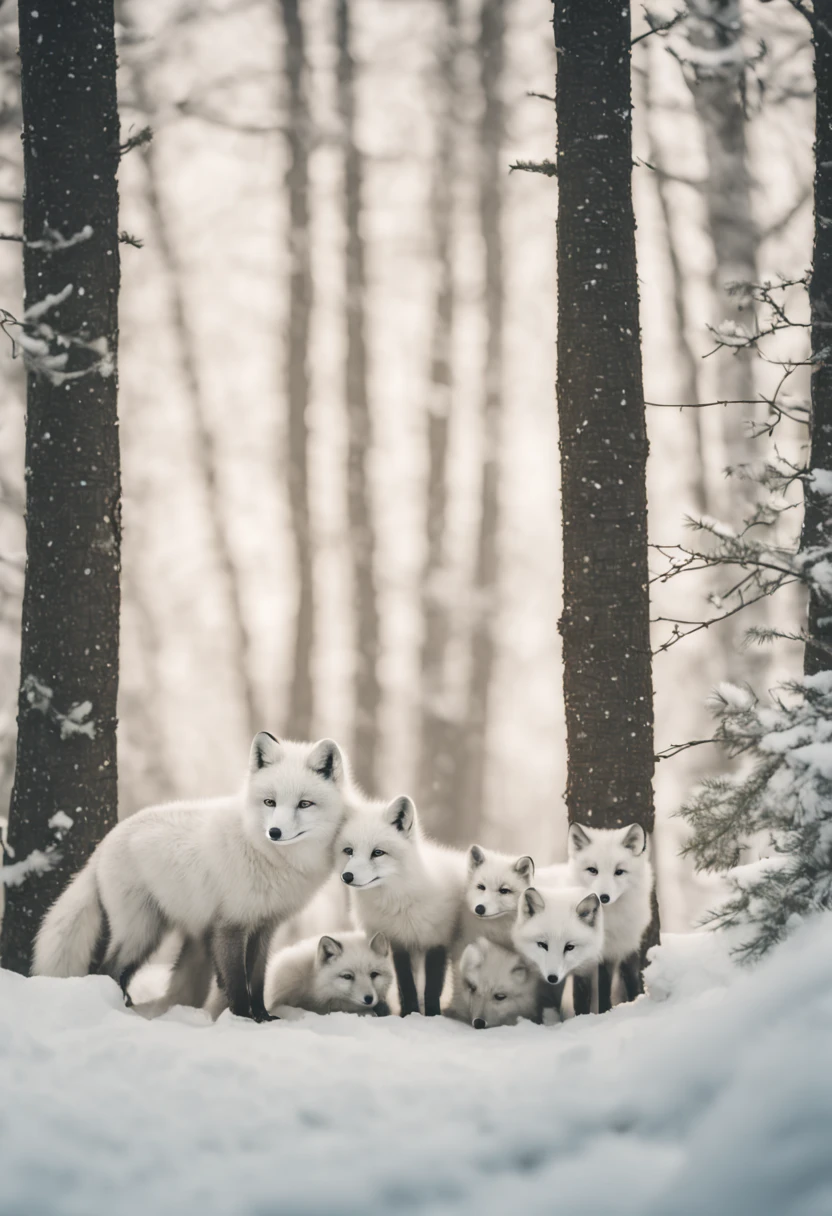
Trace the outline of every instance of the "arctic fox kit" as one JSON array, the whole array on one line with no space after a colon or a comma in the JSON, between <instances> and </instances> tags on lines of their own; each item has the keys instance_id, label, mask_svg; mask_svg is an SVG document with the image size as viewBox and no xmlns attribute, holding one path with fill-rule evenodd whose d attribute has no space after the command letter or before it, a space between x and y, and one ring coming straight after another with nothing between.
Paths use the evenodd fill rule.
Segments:
<instances>
[{"instance_id":1,"label":"arctic fox kit","mask_svg":"<svg viewBox=\"0 0 832 1216\"><path fill-rule=\"evenodd\" d=\"M541 1015L540 978L536 969L522 957L485 938L480 938L466 946L458 965L452 1006L448 1015L467 1022L477 1029L516 1024L521 1017L539 1022Z\"/></svg>"},{"instance_id":2,"label":"arctic fox kit","mask_svg":"<svg viewBox=\"0 0 832 1216\"><path fill-rule=\"evenodd\" d=\"M465 854L438 845L422 836L414 803L407 797L398 797L386 806L376 803L352 808L340 831L336 843L342 880L350 889L353 912L368 935L384 931L391 939L402 1017L420 1010L413 970L411 954L425 955L424 1013L428 1016L439 1014L448 953L457 933L465 875Z\"/></svg>"},{"instance_id":3,"label":"arctic fox kit","mask_svg":"<svg viewBox=\"0 0 832 1216\"><path fill-rule=\"evenodd\" d=\"M283 1004L321 1014L336 1012L387 1014L386 995L394 977L388 940L379 932L368 939L363 932L349 931L306 940L275 953L267 965L265 988L265 1005L271 1012Z\"/></svg>"},{"instance_id":4,"label":"arctic fox kit","mask_svg":"<svg viewBox=\"0 0 832 1216\"><path fill-rule=\"evenodd\" d=\"M569 863L573 880L597 894L604 909L604 950L598 973L598 1012L607 1011L611 1005L611 987L614 968L618 965L628 1001L633 1000L643 989L640 964L641 942L652 916L653 871L648 854L646 834L638 823L618 829L599 829L572 823L568 837ZM576 1012L584 1012L589 997L583 987L575 986Z\"/></svg>"},{"instance_id":5,"label":"arctic fox kit","mask_svg":"<svg viewBox=\"0 0 832 1216\"><path fill-rule=\"evenodd\" d=\"M482 848L474 843L468 851L466 880L460 926L458 949L481 936L507 949L512 949L512 930L516 917L518 901L524 889L532 885L535 869L533 860L530 856L515 857Z\"/></svg>"},{"instance_id":6,"label":"arctic fox kit","mask_svg":"<svg viewBox=\"0 0 832 1216\"><path fill-rule=\"evenodd\" d=\"M564 980L570 975L579 976L592 972L603 955L604 926L600 900L597 895L576 887L540 889L528 888L521 897L512 937L514 949L537 966L544 979L552 988L545 1001L559 1009Z\"/></svg>"},{"instance_id":7,"label":"arctic fox kit","mask_svg":"<svg viewBox=\"0 0 832 1216\"><path fill-rule=\"evenodd\" d=\"M126 1001L129 981L169 929L180 929L187 942L208 942L218 976L233 1013L259 1020L267 1018L263 995L266 948L275 926L304 906L333 869L333 840L344 816L346 776L338 745L326 739L315 744L277 740L263 731L252 742L248 778L239 794L217 799L184 801L147 808L118 824L103 839L88 862L48 912L37 936L32 974L58 976L84 975L92 969L103 929L109 931L102 969L120 982Z\"/></svg>"}]
</instances>

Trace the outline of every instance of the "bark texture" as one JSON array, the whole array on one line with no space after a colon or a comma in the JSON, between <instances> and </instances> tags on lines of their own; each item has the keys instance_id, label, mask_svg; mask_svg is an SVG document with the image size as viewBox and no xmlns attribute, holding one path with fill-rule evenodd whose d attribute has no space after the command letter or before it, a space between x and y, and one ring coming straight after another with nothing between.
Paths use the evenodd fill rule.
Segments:
<instances>
[{"instance_id":1,"label":"bark texture","mask_svg":"<svg viewBox=\"0 0 832 1216\"><path fill-rule=\"evenodd\" d=\"M421 733L419 778L417 785L420 813L429 830L440 834L447 830L459 730L454 714L449 713L445 662L450 632L449 609L445 579L445 536L448 498L447 463L453 392L452 348L455 314L455 296L452 249L454 216L455 132L457 117L457 65L459 30L459 0L440 0L444 19L439 33L436 97L437 131L431 198L431 221L436 280L430 364L430 387L426 413L428 470L426 521L427 549L422 578Z\"/></svg>"},{"instance_id":2,"label":"bark texture","mask_svg":"<svg viewBox=\"0 0 832 1216\"><path fill-rule=\"evenodd\" d=\"M287 111L286 135L288 159L285 181L289 208L289 308L285 363L285 388L288 411L288 479L290 508L296 555L298 597L289 706L288 730L292 737L304 739L313 737L314 693L312 672L315 620L312 541L309 496L307 412L310 394L308 361L313 290L310 243L309 166L311 125L307 94L304 32L298 0L280 0L285 41L284 64Z\"/></svg>"},{"instance_id":3,"label":"bark texture","mask_svg":"<svg viewBox=\"0 0 832 1216\"><path fill-rule=\"evenodd\" d=\"M8 885L2 940L2 965L25 974L29 968L33 938L44 912L117 818L116 714L118 679L120 524L120 488L116 369L119 275L117 174L119 147L113 0L88 0L82 5L59 0L39 0L37 7L22 5L19 10L25 188L24 215L24 276L30 357L27 387L27 565L24 597L16 772L10 811L9 842L15 854L3 861L24 863L56 846L55 814L62 811L72 822L45 873L29 873L19 885Z\"/></svg>"},{"instance_id":4,"label":"bark texture","mask_svg":"<svg viewBox=\"0 0 832 1216\"><path fill-rule=\"evenodd\" d=\"M809 291L811 318L812 357L816 364L811 379L811 430L810 469L832 471L832 325L832 227L828 218L832 213L832 34L828 17L829 5L822 5L815 26L816 121L814 196L815 214L813 265ZM809 599L808 616L808 635L828 649L808 644L805 649L804 666L806 675L832 669L832 614L828 599L812 592ZM815 492L804 482L805 512L801 547L803 551L817 550L825 558L832 547L832 500L829 495Z\"/></svg>"},{"instance_id":5,"label":"bark texture","mask_svg":"<svg viewBox=\"0 0 832 1216\"><path fill-rule=\"evenodd\" d=\"M381 692L378 675L380 632L376 585L376 542L368 470L373 438L368 391L368 368L366 334L366 285L365 248L361 228L362 206L363 159L355 139L355 68L352 56L350 6L348 0L337 0L338 98L344 150L344 194L346 237L345 262L345 304L347 335L345 390L348 418L348 513L353 572L353 599L355 672L354 679L354 728L351 752L352 767L359 782L371 791L375 786Z\"/></svg>"},{"instance_id":6,"label":"bark texture","mask_svg":"<svg viewBox=\"0 0 832 1216\"><path fill-rule=\"evenodd\" d=\"M653 718L649 621L646 477L647 445L642 383L634 217L631 188L630 7L601 0L556 0L558 171L558 305L557 378L563 506L564 602L562 621L568 760L567 800L569 819L608 829L636 821L653 831Z\"/></svg>"}]
</instances>

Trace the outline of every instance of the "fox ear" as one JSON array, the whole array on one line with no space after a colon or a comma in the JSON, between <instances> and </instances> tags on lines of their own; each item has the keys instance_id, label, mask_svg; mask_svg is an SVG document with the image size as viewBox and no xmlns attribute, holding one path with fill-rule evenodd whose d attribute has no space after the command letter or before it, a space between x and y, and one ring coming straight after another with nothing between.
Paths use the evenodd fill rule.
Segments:
<instances>
[{"instance_id":1,"label":"fox ear","mask_svg":"<svg viewBox=\"0 0 832 1216\"><path fill-rule=\"evenodd\" d=\"M463 976L467 976L472 971L482 966L484 959L484 953L482 945L482 938L477 941L470 943L465 949L460 959L460 971Z\"/></svg>"},{"instance_id":2,"label":"fox ear","mask_svg":"<svg viewBox=\"0 0 832 1216\"><path fill-rule=\"evenodd\" d=\"M343 945L336 939L330 936L322 936L318 944L317 957L319 965L324 965L330 961L339 957L343 952Z\"/></svg>"},{"instance_id":3,"label":"fox ear","mask_svg":"<svg viewBox=\"0 0 832 1216\"><path fill-rule=\"evenodd\" d=\"M590 838L587 832L583 826L577 823L570 824L568 835L568 844L570 852L579 852L590 844Z\"/></svg>"},{"instance_id":4,"label":"fox ear","mask_svg":"<svg viewBox=\"0 0 832 1216\"><path fill-rule=\"evenodd\" d=\"M307 766L324 779L339 784L343 773L343 759L338 745L330 739L324 739L315 744L309 754L307 761Z\"/></svg>"},{"instance_id":5,"label":"fox ear","mask_svg":"<svg viewBox=\"0 0 832 1216\"><path fill-rule=\"evenodd\" d=\"M577 904L576 911L578 916L587 923L590 927L594 927L598 912L601 906L599 898L595 893L591 893L586 896Z\"/></svg>"},{"instance_id":6,"label":"fox ear","mask_svg":"<svg viewBox=\"0 0 832 1216\"><path fill-rule=\"evenodd\" d=\"M525 961L518 959L518 960L511 970L511 974L517 978L520 982L527 980L530 974L530 970Z\"/></svg>"},{"instance_id":7,"label":"fox ear","mask_svg":"<svg viewBox=\"0 0 832 1216\"><path fill-rule=\"evenodd\" d=\"M468 858L470 871L477 868L485 862L485 855L482 849L476 843L470 846Z\"/></svg>"},{"instance_id":8,"label":"fox ear","mask_svg":"<svg viewBox=\"0 0 832 1216\"><path fill-rule=\"evenodd\" d=\"M530 887L524 891L519 905L521 914L524 919L528 919L543 911L545 904L543 897L536 888Z\"/></svg>"},{"instance_id":9,"label":"fox ear","mask_svg":"<svg viewBox=\"0 0 832 1216\"><path fill-rule=\"evenodd\" d=\"M255 737L252 743L250 754L250 772L255 773L261 769L277 762L281 756L281 750L279 742L270 732L260 731Z\"/></svg>"},{"instance_id":10,"label":"fox ear","mask_svg":"<svg viewBox=\"0 0 832 1216\"><path fill-rule=\"evenodd\" d=\"M514 869L521 878L530 885L534 876L535 868L533 859L529 856L522 856L514 863Z\"/></svg>"},{"instance_id":11,"label":"fox ear","mask_svg":"<svg viewBox=\"0 0 832 1216\"><path fill-rule=\"evenodd\" d=\"M412 800L406 796L400 796L389 803L385 813L388 822L404 835L409 837L415 821L416 809Z\"/></svg>"},{"instance_id":12,"label":"fox ear","mask_svg":"<svg viewBox=\"0 0 832 1216\"><path fill-rule=\"evenodd\" d=\"M639 855L644 852L646 845L646 834L643 827L640 824L634 823L627 828L623 840L623 846L629 850L635 855Z\"/></svg>"},{"instance_id":13,"label":"fox ear","mask_svg":"<svg viewBox=\"0 0 832 1216\"><path fill-rule=\"evenodd\" d=\"M383 957L388 955L390 948L388 939L384 933L378 932L369 940L369 947L372 952Z\"/></svg>"}]
</instances>

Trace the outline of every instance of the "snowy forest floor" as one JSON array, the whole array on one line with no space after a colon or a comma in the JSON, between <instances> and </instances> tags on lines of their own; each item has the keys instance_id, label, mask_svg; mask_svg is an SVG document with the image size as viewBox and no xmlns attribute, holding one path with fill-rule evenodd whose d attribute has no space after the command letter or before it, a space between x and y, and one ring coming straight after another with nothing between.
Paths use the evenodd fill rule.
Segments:
<instances>
[{"instance_id":1,"label":"snowy forest floor","mask_svg":"<svg viewBox=\"0 0 832 1216\"><path fill-rule=\"evenodd\" d=\"M576 1214L826 1216L832 1211L832 916L805 925L755 970L737 969L728 958L726 937L703 933L667 938L648 972L650 993L634 1005L548 1027L529 1025L478 1032L448 1020L304 1016L261 1026L224 1016L212 1026L201 1012L178 1009L151 1023L123 1007L115 984L99 976L78 980L28 979L0 970L0 1211L4 1216L162 1214L269 1216L425 1213L505 1216L505 1212Z\"/></svg>"}]
</instances>

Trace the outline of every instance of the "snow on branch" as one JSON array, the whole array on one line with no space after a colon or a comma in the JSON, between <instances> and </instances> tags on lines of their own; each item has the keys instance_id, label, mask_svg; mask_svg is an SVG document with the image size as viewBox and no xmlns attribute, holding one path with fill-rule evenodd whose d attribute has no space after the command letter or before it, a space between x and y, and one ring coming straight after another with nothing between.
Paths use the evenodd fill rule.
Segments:
<instances>
[{"instance_id":1,"label":"snow on branch","mask_svg":"<svg viewBox=\"0 0 832 1216\"><path fill-rule=\"evenodd\" d=\"M66 713L60 712L54 704L54 691L35 676L28 674L23 683L23 691L29 705L33 710L43 713L59 726L61 739L65 739L79 735L84 735L91 739L95 739L95 722L90 716L92 709L92 702L86 701L74 704Z\"/></svg>"},{"instance_id":2,"label":"snow on branch","mask_svg":"<svg viewBox=\"0 0 832 1216\"><path fill-rule=\"evenodd\" d=\"M96 373L106 378L114 373L114 362L106 336L90 339L61 331L44 318L73 295L74 287L68 283L60 292L50 293L27 308L20 322L8 310L0 309L0 327L11 340L13 357L21 349L27 369L50 380L53 384L58 385ZM67 370L71 351L84 351L91 357L86 366L71 370Z\"/></svg>"}]
</instances>

